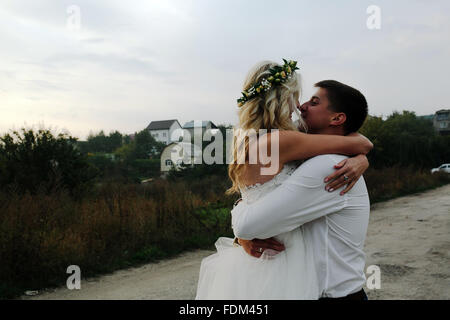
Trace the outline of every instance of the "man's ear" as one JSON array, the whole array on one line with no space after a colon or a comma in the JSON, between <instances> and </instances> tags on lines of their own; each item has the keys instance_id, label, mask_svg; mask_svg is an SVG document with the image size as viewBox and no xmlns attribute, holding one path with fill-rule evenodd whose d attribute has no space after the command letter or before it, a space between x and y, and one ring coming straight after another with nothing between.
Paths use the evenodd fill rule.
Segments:
<instances>
[{"instance_id":1,"label":"man's ear","mask_svg":"<svg viewBox=\"0 0 450 320\"><path fill-rule=\"evenodd\" d=\"M344 113L336 113L332 118L330 125L335 126L339 126L344 124L346 120L346 114Z\"/></svg>"}]
</instances>

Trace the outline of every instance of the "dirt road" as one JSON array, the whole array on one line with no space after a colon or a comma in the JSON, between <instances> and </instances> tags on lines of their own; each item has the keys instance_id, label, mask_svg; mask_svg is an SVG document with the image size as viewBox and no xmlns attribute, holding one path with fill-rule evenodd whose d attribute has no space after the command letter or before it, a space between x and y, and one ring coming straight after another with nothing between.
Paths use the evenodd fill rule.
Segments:
<instances>
[{"instance_id":1,"label":"dirt road","mask_svg":"<svg viewBox=\"0 0 450 320\"><path fill-rule=\"evenodd\" d=\"M450 184L438 189L377 204L372 207L368 233L365 247L366 257L366 266L377 265L381 271L381 288L371 290L365 288L370 299L450 299ZM93 279L82 279L80 290L69 290L65 287L49 291L44 291L35 296L24 296L23 299L191 299L195 297L196 286L201 259L214 251L199 250L186 253L172 259L145 265L141 267L118 271L112 274Z\"/></svg>"}]
</instances>

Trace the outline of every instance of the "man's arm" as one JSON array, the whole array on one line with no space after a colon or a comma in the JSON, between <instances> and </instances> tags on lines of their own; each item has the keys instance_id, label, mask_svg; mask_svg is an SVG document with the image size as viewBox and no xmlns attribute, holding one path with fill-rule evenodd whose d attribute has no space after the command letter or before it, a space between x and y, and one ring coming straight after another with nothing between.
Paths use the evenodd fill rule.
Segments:
<instances>
[{"instance_id":1,"label":"man's arm","mask_svg":"<svg viewBox=\"0 0 450 320\"><path fill-rule=\"evenodd\" d=\"M300 166L290 177L274 190L250 205L242 201L232 210L232 226L236 237L249 240L256 238L265 239L294 229L299 226L323 216L340 210L345 207L347 200L347 195L341 196L336 192L329 192L324 189L324 177L333 172L333 167L336 163L330 155L323 155L311 159Z\"/></svg>"}]
</instances>

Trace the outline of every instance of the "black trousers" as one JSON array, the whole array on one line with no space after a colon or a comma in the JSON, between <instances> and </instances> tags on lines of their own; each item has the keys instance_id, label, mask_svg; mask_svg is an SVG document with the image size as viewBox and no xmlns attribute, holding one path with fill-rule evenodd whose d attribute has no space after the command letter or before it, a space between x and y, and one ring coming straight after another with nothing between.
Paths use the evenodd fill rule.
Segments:
<instances>
[{"instance_id":1,"label":"black trousers","mask_svg":"<svg viewBox=\"0 0 450 320\"><path fill-rule=\"evenodd\" d=\"M368 298L364 290L362 288L361 290L352 294L346 295L348 296L334 298L328 297L321 298L318 300L352 300L361 301L368 300Z\"/></svg>"}]
</instances>

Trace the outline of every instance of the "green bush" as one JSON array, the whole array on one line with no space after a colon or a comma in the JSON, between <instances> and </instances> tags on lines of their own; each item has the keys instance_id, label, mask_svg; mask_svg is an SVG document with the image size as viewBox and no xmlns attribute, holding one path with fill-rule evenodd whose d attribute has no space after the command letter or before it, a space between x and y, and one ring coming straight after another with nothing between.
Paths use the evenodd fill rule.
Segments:
<instances>
[{"instance_id":1,"label":"green bush","mask_svg":"<svg viewBox=\"0 0 450 320\"><path fill-rule=\"evenodd\" d=\"M89 152L88 157L88 162L92 165L97 168L99 173L97 177L98 178L104 178L110 176L113 171L114 173L115 166L116 166L114 161L109 158L103 153L99 153L91 154Z\"/></svg>"},{"instance_id":2,"label":"green bush","mask_svg":"<svg viewBox=\"0 0 450 320\"><path fill-rule=\"evenodd\" d=\"M18 131L13 131L13 136L7 134L0 138L0 190L12 190L12 192L36 194L41 189L47 194L51 193L51 189L67 188L72 196L80 197L92 187L94 179L98 174L98 170L89 164L86 157L79 152L75 146L77 139L60 133L56 139L49 130L40 130L36 133L32 130L22 129L22 136Z\"/></svg>"},{"instance_id":3,"label":"green bush","mask_svg":"<svg viewBox=\"0 0 450 320\"><path fill-rule=\"evenodd\" d=\"M138 175L144 178L158 177L160 175L161 165L160 159L137 159L133 161L131 165L132 167Z\"/></svg>"}]
</instances>

